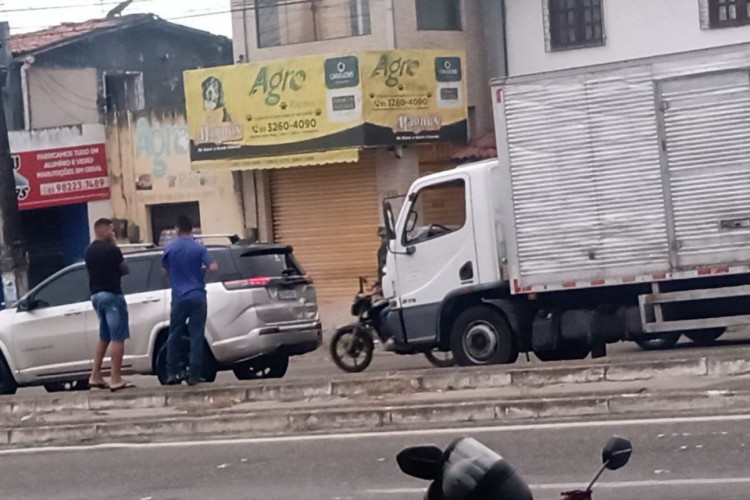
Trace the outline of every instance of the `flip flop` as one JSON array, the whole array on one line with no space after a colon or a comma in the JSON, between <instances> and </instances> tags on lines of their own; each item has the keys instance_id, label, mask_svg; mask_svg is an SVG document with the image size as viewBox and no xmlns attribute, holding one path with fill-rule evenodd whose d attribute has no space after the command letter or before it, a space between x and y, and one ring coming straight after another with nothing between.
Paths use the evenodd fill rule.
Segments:
<instances>
[{"instance_id":1,"label":"flip flop","mask_svg":"<svg viewBox=\"0 0 750 500\"><path fill-rule=\"evenodd\" d=\"M133 383L129 382L125 382L121 385L117 386L111 386L109 387L111 392L117 392L121 390L126 389L134 388L136 387Z\"/></svg>"},{"instance_id":2,"label":"flip flop","mask_svg":"<svg viewBox=\"0 0 750 500\"><path fill-rule=\"evenodd\" d=\"M108 383L103 381L104 382L98 383L94 383L90 381L89 382L89 386L94 389L101 389L103 390L110 389L110 387Z\"/></svg>"}]
</instances>

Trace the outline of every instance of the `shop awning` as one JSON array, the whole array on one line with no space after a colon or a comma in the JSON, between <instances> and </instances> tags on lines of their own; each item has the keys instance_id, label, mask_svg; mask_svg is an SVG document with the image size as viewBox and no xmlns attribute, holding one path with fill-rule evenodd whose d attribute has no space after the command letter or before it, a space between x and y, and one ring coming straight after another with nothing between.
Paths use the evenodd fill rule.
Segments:
<instances>
[{"instance_id":1,"label":"shop awning","mask_svg":"<svg viewBox=\"0 0 750 500\"><path fill-rule=\"evenodd\" d=\"M343 163L356 163L359 159L359 148L354 148L279 156L250 158L234 160L222 160L195 162L191 164L192 171L242 170L256 170L299 167Z\"/></svg>"}]
</instances>

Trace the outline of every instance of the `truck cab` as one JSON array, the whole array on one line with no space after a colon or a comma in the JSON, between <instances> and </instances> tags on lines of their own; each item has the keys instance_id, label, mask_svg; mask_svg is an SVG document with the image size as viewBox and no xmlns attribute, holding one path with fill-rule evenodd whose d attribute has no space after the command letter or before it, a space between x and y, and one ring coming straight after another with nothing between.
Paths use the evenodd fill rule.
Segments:
<instances>
[{"instance_id":1,"label":"truck cab","mask_svg":"<svg viewBox=\"0 0 750 500\"><path fill-rule=\"evenodd\" d=\"M384 205L384 217L390 243L383 286L385 296L392 299L387 324L388 329L398 343L415 350L436 348L456 351L456 343L467 343L464 355L458 354L457 361L462 364L484 364L515 361L517 345L504 354L496 328L510 336L508 321L498 319L501 310L489 311L490 320L475 317L465 340L453 339L461 313L477 308L486 314L493 306L486 304L479 296L493 295L499 297L508 294L508 284L502 278L505 251L502 232L496 212L501 209L491 195L494 189L500 189L500 178L492 172L499 167L495 159L423 177L411 186L397 220L388 201ZM492 325L493 320L503 325Z\"/></svg>"}]
</instances>

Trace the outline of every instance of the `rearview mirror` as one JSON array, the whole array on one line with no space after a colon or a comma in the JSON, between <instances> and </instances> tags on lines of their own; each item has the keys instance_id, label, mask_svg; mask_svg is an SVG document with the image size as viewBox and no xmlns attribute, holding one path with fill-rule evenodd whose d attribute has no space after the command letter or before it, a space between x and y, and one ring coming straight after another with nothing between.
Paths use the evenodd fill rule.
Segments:
<instances>
[{"instance_id":1,"label":"rearview mirror","mask_svg":"<svg viewBox=\"0 0 750 500\"><path fill-rule=\"evenodd\" d=\"M25 312L31 311L38 306L38 301L37 301L30 297L22 298L18 303L17 307L18 311Z\"/></svg>"},{"instance_id":2,"label":"rearview mirror","mask_svg":"<svg viewBox=\"0 0 750 500\"><path fill-rule=\"evenodd\" d=\"M442 471L443 455L443 451L439 448L435 446L419 446L403 449L397 456L397 462L402 472L410 476L421 479L431 481L440 477Z\"/></svg>"},{"instance_id":3,"label":"rearview mirror","mask_svg":"<svg viewBox=\"0 0 750 500\"><path fill-rule=\"evenodd\" d=\"M383 204L383 216L385 225L386 235L387 240L395 240L396 237L395 232L395 220L392 207L389 201L385 201Z\"/></svg>"},{"instance_id":4,"label":"rearview mirror","mask_svg":"<svg viewBox=\"0 0 750 500\"><path fill-rule=\"evenodd\" d=\"M603 463L607 469L614 471L623 467L627 464L632 454L632 443L628 440L622 437L614 436L608 442L603 451L602 456Z\"/></svg>"}]
</instances>

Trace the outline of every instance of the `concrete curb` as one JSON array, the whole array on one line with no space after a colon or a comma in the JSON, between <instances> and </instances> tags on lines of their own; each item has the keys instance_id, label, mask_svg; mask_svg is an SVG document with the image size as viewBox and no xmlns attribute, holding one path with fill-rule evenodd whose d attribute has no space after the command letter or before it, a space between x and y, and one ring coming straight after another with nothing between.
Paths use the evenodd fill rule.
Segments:
<instances>
[{"instance_id":1,"label":"concrete curb","mask_svg":"<svg viewBox=\"0 0 750 500\"><path fill-rule=\"evenodd\" d=\"M588 365L509 369L501 367L466 368L423 371L379 377L354 377L336 380L319 380L300 382L266 381L233 386L202 386L198 388L158 388L122 394L92 391L64 394L54 397L21 398L8 396L0 397L0 415L42 414L70 410L101 411L119 409L210 406L220 408L246 402L269 401L302 401L314 398L364 398L384 395L444 392L468 389L487 389L509 387L538 387L562 384L580 384L610 382L620 382L712 376L730 377L750 374L750 359L725 357L682 359Z\"/></svg>"},{"instance_id":2,"label":"concrete curb","mask_svg":"<svg viewBox=\"0 0 750 500\"><path fill-rule=\"evenodd\" d=\"M750 411L750 391L687 391L678 393L582 395L569 397L519 399L498 401L468 401L449 403L430 403L378 406L281 411L272 410L212 416L112 421L72 425L21 426L8 429L0 429L0 448L18 448L36 446L96 443L165 441L181 439L203 439L240 436L244 438L302 434L337 431L360 432L395 430L413 425L441 427L480 424L507 424L531 420L602 416L622 416L646 413L651 417L661 414L674 414L675 410L694 413L716 411Z\"/></svg>"}]
</instances>

